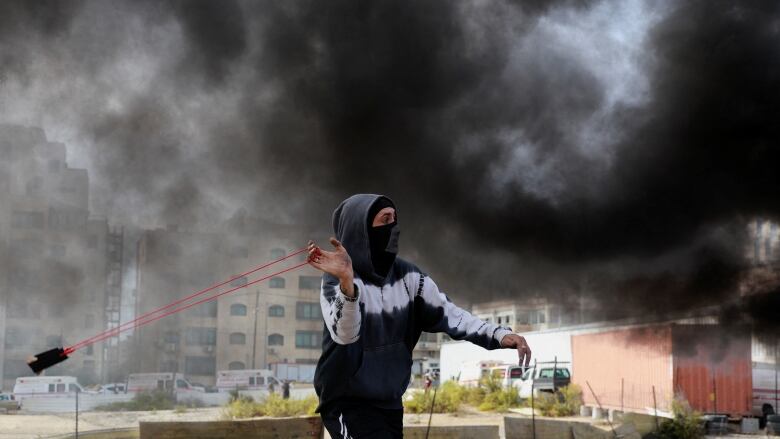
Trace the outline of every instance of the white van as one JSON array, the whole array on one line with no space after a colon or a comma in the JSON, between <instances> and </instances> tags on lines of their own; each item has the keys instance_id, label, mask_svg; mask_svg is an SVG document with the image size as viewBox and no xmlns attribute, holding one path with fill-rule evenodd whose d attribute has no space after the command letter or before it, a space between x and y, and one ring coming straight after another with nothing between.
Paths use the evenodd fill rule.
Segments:
<instances>
[{"instance_id":1,"label":"white van","mask_svg":"<svg viewBox=\"0 0 780 439\"><path fill-rule=\"evenodd\" d=\"M260 370L254 369L252 370L230 370L217 372L216 386L219 392L228 392L236 390L267 390L272 383L275 387L277 392L281 390L281 383L274 375L272 371L263 369Z\"/></svg>"},{"instance_id":2,"label":"white van","mask_svg":"<svg viewBox=\"0 0 780 439\"><path fill-rule=\"evenodd\" d=\"M780 382L780 373L776 373L775 364L767 363L754 362L752 369L753 399L753 413L758 416L764 416L767 414L779 413L780 409L777 402L780 401L780 390L779 392Z\"/></svg>"},{"instance_id":3,"label":"white van","mask_svg":"<svg viewBox=\"0 0 780 439\"><path fill-rule=\"evenodd\" d=\"M183 374L166 372L168 373L144 373L128 374L127 391L129 393L145 392L158 390L167 391L174 393L193 392L197 392L189 382L184 378Z\"/></svg>"},{"instance_id":4,"label":"white van","mask_svg":"<svg viewBox=\"0 0 780 439\"><path fill-rule=\"evenodd\" d=\"M77 392L93 393L91 392L85 392L83 388L78 382L76 377L68 376L34 376L30 377L17 377L13 392L16 400L21 401L26 398L41 397L67 397Z\"/></svg>"},{"instance_id":5,"label":"white van","mask_svg":"<svg viewBox=\"0 0 780 439\"><path fill-rule=\"evenodd\" d=\"M469 386L478 386L482 378L492 373L492 370L505 368L509 367L509 365L500 361L490 360L482 360L484 361L470 362L464 362L461 367L457 380L460 385Z\"/></svg>"}]
</instances>

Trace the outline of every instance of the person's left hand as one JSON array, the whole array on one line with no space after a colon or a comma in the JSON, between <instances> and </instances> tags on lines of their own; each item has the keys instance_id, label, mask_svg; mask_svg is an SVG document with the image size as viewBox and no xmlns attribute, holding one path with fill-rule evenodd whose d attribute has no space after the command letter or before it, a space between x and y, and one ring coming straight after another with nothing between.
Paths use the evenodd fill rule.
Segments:
<instances>
[{"instance_id":1,"label":"person's left hand","mask_svg":"<svg viewBox=\"0 0 780 439\"><path fill-rule=\"evenodd\" d=\"M531 351L524 337L514 334L508 334L503 337L500 344L502 348L517 348L519 360L519 365L526 367L530 366L531 355Z\"/></svg>"}]
</instances>

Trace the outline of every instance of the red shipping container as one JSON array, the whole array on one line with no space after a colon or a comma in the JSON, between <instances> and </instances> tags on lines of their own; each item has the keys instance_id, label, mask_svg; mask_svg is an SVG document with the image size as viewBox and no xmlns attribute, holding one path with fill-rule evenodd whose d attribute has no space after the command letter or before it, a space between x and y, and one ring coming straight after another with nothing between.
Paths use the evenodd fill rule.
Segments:
<instances>
[{"instance_id":1,"label":"red shipping container","mask_svg":"<svg viewBox=\"0 0 780 439\"><path fill-rule=\"evenodd\" d=\"M606 331L572 336L573 382L581 386L585 405L598 406L588 386L588 382L603 407L635 412L652 413L655 405L661 412L669 412L674 395L681 395L698 411L709 413L725 413L737 417L750 413L752 400L751 337L748 331L727 331L719 325L694 325L668 324Z\"/></svg>"}]
</instances>

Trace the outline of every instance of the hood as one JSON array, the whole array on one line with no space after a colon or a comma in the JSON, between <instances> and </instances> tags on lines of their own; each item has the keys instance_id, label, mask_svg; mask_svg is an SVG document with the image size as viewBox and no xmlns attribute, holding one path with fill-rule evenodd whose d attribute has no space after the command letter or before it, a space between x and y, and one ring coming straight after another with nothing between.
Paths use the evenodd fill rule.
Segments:
<instances>
[{"instance_id":1,"label":"hood","mask_svg":"<svg viewBox=\"0 0 780 439\"><path fill-rule=\"evenodd\" d=\"M368 229L368 215L370 207L380 198L386 198L392 202L389 198L382 195L370 194L356 194L346 199L335 209L332 219L335 236L343 245L351 257L354 272L360 279L376 284L380 284L384 281L383 277L376 274L372 265Z\"/></svg>"}]
</instances>

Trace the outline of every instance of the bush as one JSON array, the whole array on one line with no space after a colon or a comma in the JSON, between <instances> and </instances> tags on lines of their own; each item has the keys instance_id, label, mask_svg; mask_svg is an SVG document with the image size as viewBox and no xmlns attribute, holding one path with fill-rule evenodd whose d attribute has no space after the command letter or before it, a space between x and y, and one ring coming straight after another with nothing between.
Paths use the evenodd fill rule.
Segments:
<instances>
[{"instance_id":1,"label":"bush","mask_svg":"<svg viewBox=\"0 0 780 439\"><path fill-rule=\"evenodd\" d=\"M223 417L227 419L240 419L264 416L277 417L282 417L306 415L314 415L318 402L317 397L313 395L303 399L285 399L281 396L277 394L271 394L260 402L256 402L250 398L246 397L237 398L228 404L223 412Z\"/></svg>"},{"instance_id":2,"label":"bush","mask_svg":"<svg viewBox=\"0 0 780 439\"><path fill-rule=\"evenodd\" d=\"M655 437L662 439L697 439L705 437L700 413L694 411L684 399L676 398L672 403L672 411L674 418L665 420L659 427Z\"/></svg>"},{"instance_id":3,"label":"bush","mask_svg":"<svg viewBox=\"0 0 780 439\"><path fill-rule=\"evenodd\" d=\"M433 413L452 413L457 411L465 394L463 387L452 381L446 381L439 389L435 391L436 395L435 404L433 408ZM415 391L410 398L404 401L404 407L407 412L417 414L430 412L433 401L434 389L427 392L421 391Z\"/></svg>"},{"instance_id":4,"label":"bush","mask_svg":"<svg viewBox=\"0 0 780 439\"><path fill-rule=\"evenodd\" d=\"M462 386L453 381L447 381L436 392L435 406L433 408L433 413L452 413L457 412L462 404L468 404L479 408L484 411L498 411L505 412L511 407L519 407L518 391L515 387L503 388L498 380L488 378L481 381L480 386L474 387L468 387ZM430 412L433 399L434 391L430 389L427 393L420 391L415 391L403 402L406 412L418 414Z\"/></svg>"},{"instance_id":5,"label":"bush","mask_svg":"<svg viewBox=\"0 0 780 439\"><path fill-rule=\"evenodd\" d=\"M135 395L131 401L121 402L116 402L99 406L94 409L98 411L142 411L165 410L169 410L174 408L175 401L175 397L167 392L158 390L149 392L141 392Z\"/></svg>"},{"instance_id":6,"label":"bush","mask_svg":"<svg viewBox=\"0 0 780 439\"><path fill-rule=\"evenodd\" d=\"M500 388L485 394L483 401L479 404L478 409L482 411L491 411L506 412L510 408L519 406L518 390L514 387L508 387L506 388Z\"/></svg>"},{"instance_id":7,"label":"bush","mask_svg":"<svg viewBox=\"0 0 780 439\"><path fill-rule=\"evenodd\" d=\"M555 417L572 416L577 414L582 404L582 390L577 384L571 384L558 390L555 394L549 393L541 393L536 398L534 402L535 407L541 415Z\"/></svg>"}]
</instances>

